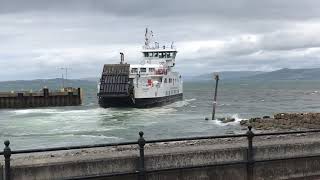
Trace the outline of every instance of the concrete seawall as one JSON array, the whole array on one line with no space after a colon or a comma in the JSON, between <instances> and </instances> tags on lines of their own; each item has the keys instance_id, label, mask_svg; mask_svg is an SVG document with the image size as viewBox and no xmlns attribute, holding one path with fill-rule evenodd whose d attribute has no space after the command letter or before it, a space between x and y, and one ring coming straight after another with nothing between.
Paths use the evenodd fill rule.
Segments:
<instances>
[{"instance_id":1,"label":"concrete seawall","mask_svg":"<svg viewBox=\"0 0 320 180\"><path fill-rule=\"evenodd\" d=\"M24 91L18 92L0 92L0 109L3 108L30 108L35 107L70 106L74 106L81 105L82 101L82 93L80 88L74 89L76 88L65 88L60 91L56 91L50 92L48 88L43 88L42 91L38 92L28 92Z\"/></svg>"},{"instance_id":2,"label":"concrete seawall","mask_svg":"<svg viewBox=\"0 0 320 180\"><path fill-rule=\"evenodd\" d=\"M225 142L200 142L188 141L181 143L163 143L146 145L145 154L145 165L148 180L168 180L201 179L201 180L218 179L222 180L231 179L244 180L248 178L247 169L247 143L245 138L241 138L236 140L230 139ZM117 174L117 176L107 177L102 179L117 179L122 180L137 179L138 161L139 153L137 145L130 146L116 146L112 147L62 151L41 153L23 154L12 155L12 179L17 180L40 179L66 179L98 175ZM303 137L293 136L281 138L277 137L262 139L259 137L255 138L253 151L255 163L253 165L253 179L301 179L305 178L310 179L320 178L320 145L319 134L317 137ZM0 159L2 164L4 159Z\"/></svg>"}]
</instances>

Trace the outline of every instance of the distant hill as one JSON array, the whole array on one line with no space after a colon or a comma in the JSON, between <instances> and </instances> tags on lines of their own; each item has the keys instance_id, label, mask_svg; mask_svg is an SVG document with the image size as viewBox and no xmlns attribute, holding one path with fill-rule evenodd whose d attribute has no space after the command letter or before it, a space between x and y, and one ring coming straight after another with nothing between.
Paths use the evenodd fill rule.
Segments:
<instances>
[{"instance_id":1,"label":"distant hill","mask_svg":"<svg viewBox=\"0 0 320 180\"><path fill-rule=\"evenodd\" d=\"M77 87L85 88L88 87L96 87L97 83L93 81L83 80L69 79L71 80L63 80L60 78L56 78L58 79L46 79L26 80L6 81L4 81L0 82L0 91L9 91L28 90L32 90L36 91L42 89L43 87L47 87L50 89L60 89L63 85L63 83L65 87L67 86L71 87L71 86L76 88Z\"/></svg>"},{"instance_id":2,"label":"distant hill","mask_svg":"<svg viewBox=\"0 0 320 180\"><path fill-rule=\"evenodd\" d=\"M221 80L269 80L273 81L278 80L320 80L320 68L304 69L291 69L286 68L270 72L252 71L228 71L218 72ZM77 79L62 80L61 78L51 79L22 80L10 81L0 81L0 91L7 91L32 90L36 91L46 86L51 89L60 89L64 82L64 86L75 87L80 87L86 89L92 89L96 90L97 84L99 78L93 77ZM185 81L202 81L213 80L213 73L209 73L198 76L183 76Z\"/></svg>"},{"instance_id":3,"label":"distant hill","mask_svg":"<svg viewBox=\"0 0 320 180\"><path fill-rule=\"evenodd\" d=\"M284 80L320 80L320 68L300 69L292 69L285 68L278 70L269 72L255 71L227 71L217 72L219 75L221 80L267 80L271 81ZM213 80L213 75L216 73L209 73L198 76L188 76L184 78L187 81L202 81Z\"/></svg>"},{"instance_id":4,"label":"distant hill","mask_svg":"<svg viewBox=\"0 0 320 180\"><path fill-rule=\"evenodd\" d=\"M80 80L90 81L97 82L98 82L100 78L98 77L89 77L85 78L80 78Z\"/></svg>"},{"instance_id":5,"label":"distant hill","mask_svg":"<svg viewBox=\"0 0 320 180\"><path fill-rule=\"evenodd\" d=\"M283 69L277 70L275 71L258 74L250 77L249 78L253 80L320 80L320 68L304 69L291 69L285 68Z\"/></svg>"},{"instance_id":6,"label":"distant hill","mask_svg":"<svg viewBox=\"0 0 320 180\"><path fill-rule=\"evenodd\" d=\"M219 74L220 79L223 80L233 80L250 77L256 75L261 74L266 72L258 71L221 71L223 72L209 73L197 76L190 76L185 79L186 80L191 80L189 81L196 80L206 81L209 80L213 80L214 74Z\"/></svg>"}]
</instances>

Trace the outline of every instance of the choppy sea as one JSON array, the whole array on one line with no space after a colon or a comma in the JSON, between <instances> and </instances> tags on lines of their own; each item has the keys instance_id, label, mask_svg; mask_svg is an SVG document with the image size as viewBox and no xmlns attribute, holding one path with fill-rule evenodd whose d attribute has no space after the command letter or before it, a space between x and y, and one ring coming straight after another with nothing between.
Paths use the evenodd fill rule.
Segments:
<instances>
[{"instance_id":1,"label":"choppy sea","mask_svg":"<svg viewBox=\"0 0 320 180\"><path fill-rule=\"evenodd\" d=\"M12 149L20 149L74 145L82 145L86 144L116 142L137 140L139 131L144 131L146 139L181 137L211 135L218 135L245 132L240 126L239 121L247 118L267 115L271 116L275 113L282 112L320 112L320 81L269 81L265 82L261 81L219 81L216 115L216 117L232 117L236 119L235 122L224 124L216 120L205 121L205 117L211 117L214 81L207 81L205 82L184 82L184 100L165 106L145 109L125 108L114 108L104 109L99 107L97 103L96 92L96 86L91 83L86 85L82 85L85 92L84 102L82 106L27 109L4 109L0 110L0 141L10 139Z\"/></svg>"}]
</instances>

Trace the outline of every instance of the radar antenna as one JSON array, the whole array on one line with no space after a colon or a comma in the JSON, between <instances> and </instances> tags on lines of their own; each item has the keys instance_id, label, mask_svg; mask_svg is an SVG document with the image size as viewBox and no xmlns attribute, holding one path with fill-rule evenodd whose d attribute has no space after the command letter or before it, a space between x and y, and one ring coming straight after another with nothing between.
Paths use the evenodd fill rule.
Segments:
<instances>
[{"instance_id":1,"label":"radar antenna","mask_svg":"<svg viewBox=\"0 0 320 180\"><path fill-rule=\"evenodd\" d=\"M150 43L151 39L153 36L153 32L151 31L149 32L148 28L146 28L145 35L145 47L148 48L149 48Z\"/></svg>"},{"instance_id":2,"label":"radar antenna","mask_svg":"<svg viewBox=\"0 0 320 180\"><path fill-rule=\"evenodd\" d=\"M149 45L149 41L148 32L148 28L146 28L145 35L145 46L148 47Z\"/></svg>"}]
</instances>

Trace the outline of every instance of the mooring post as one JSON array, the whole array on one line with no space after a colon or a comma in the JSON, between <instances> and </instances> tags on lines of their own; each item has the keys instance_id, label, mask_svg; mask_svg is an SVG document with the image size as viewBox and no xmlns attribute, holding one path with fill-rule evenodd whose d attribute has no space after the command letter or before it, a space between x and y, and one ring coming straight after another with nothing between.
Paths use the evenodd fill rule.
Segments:
<instances>
[{"instance_id":1,"label":"mooring post","mask_svg":"<svg viewBox=\"0 0 320 180\"><path fill-rule=\"evenodd\" d=\"M217 74L215 74L216 85L215 88L214 98L213 105L212 120L216 119L215 118L215 112L216 106L217 102L216 104L217 95L218 83L219 79L219 75Z\"/></svg>"},{"instance_id":2,"label":"mooring post","mask_svg":"<svg viewBox=\"0 0 320 180\"><path fill-rule=\"evenodd\" d=\"M254 162L253 155L253 143L254 133L252 131L252 127L250 124L248 127L248 130L246 134L247 136L248 142L247 159L247 174L248 180L253 180L253 166Z\"/></svg>"},{"instance_id":3,"label":"mooring post","mask_svg":"<svg viewBox=\"0 0 320 180\"><path fill-rule=\"evenodd\" d=\"M11 174L10 164L11 150L9 146L10 145L10 141L8 140L7 140L4 142L5 146L4 150L3 152L5 160L4 171L4 180L10 180Z\"/></svg>"},{"instance_id":4,"label":"mooring post","mask_svg":"<svg viewBox=\"0 0 320 180\"><path fill-rule=\"evenodd\" d=\"M145 170L144 157L144 147L146 143L145 139L143 137L144 133L141 131L140 130L139 135L140 136L138 140L140 154L139 159L139 178L137 179L142 180L146 180Z\"/></svg>"}]
</instances>

